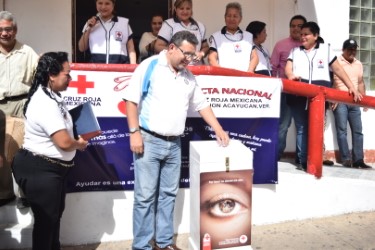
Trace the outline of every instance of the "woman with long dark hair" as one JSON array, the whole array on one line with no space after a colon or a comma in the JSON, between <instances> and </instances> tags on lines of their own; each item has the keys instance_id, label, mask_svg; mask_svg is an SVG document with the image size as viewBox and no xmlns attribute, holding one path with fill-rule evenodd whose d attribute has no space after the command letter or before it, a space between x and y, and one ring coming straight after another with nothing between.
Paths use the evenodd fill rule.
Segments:
<instances>
[{"instance_id":1,"label":"woman with long dark hair","mask_svg":"<svg viewBox=\"0 0 375 250\"><path fill-rule=\"evenodd\" d=\"M67 52L51 52L43 54L39 60L27 101L24 107L25 123L25 132L23 148L17 152L12 165L14 177L30 204L34 217L33 237L32 250L60 250L59 236L60 230L60 221L65 205L65 179L70 168L74 166L73 160L77 149L83 151L86 147L88 142L81 138L74 140L72 119L65 104L60 92L66 90L71 79Z\"/></svg>"}]
</instances>

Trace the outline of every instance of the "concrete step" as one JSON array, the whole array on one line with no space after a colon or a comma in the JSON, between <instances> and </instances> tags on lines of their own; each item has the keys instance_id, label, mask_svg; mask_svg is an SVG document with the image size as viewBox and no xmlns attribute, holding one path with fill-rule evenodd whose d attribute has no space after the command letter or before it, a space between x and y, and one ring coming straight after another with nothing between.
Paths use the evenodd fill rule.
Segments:
<instances>
[{"instance_id":1,"label":"concrete step","mask_svg":"<svg viewBox=\"0 0 375 250\"><path fill-rule=\"evenodd\" d=\"M284 222L326 217L368 211L375 211L375 170L364 170L344 168L336 164L331 167L324 167L322 179L318 179L302 171L296 170L294 165L287 162L279 162L279 180L278 184L253 185L252 202L252 225L257 226ZM66 208L62 218L60 240L64 246L132 240L132 206L135 194L131 191L111 191L109 192L95 192L69 193L66 198ZM30 248L31 240L33 219L30 209L17 210L15 201L0 208L0 249ZM177 234L190 234L190 189L180 189L176 200L175 217L175 229Z\"/></svg>"},{"instance_id":2,"label":"concrete step","mask_svg":"<svg viewBox=\"0 0 375 250\"><path fill-rule=\"evenodd\" d=\"M26 248L31 246L32 230L33 218L32 213L30 208L16 209L16 200L1 207L0 208L0 249L13 249Z\"/></svg>"},{"instance_id":3,"label":"concrete step","mask_svg":"<svg viewBox=\"0 0 375 250\"><path fill-rule=\"evenodd\" d=\"M32 242L32 229L33 229L31 224L27 225L23 224L0 224L0 249L6 249L8 250L13 249L28 248L31 246Z\"/></svg>"},{"instance_id":4,"label":"concrete step","mask_svg":"<svg viewBox=\"0 0 375 250\"><path fill-rule=\"evenodd\" d=\"M17 209L16 206L16 201L7 204L1 207L0 208L0 224L22 224L27 225L32 223L33 218L32 213L30 208Z\"/></svg>"}]
</instances>

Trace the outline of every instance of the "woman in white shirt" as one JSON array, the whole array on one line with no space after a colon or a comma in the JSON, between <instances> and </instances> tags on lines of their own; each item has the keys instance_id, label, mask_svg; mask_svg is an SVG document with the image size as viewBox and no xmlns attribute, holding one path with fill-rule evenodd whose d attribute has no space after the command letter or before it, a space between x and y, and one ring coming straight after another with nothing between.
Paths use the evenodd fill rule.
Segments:
<instances>
[{"instance_id":1,"label":"woman in white shirt","mask_svg":"<svg viewBox=\"0 0 375 250\"><path fill-rule=\"evenodd\" d=\"M74 165L73 159L77 150L84 150L87 146L88 142L81 138L76 140L73 135L73 122L60 92L66 90L71 79L69 74L70 70L67 52L50 52L42 55L39 60L27 101L24 106L25 124L25 131L23 148L18 151L13 161L12 167L15 180L22 190L30 204L34 217L32 240L32 250L39 250L43 249L55 250L60 249L59 233L60 229L60 219L64 210L65 202L65 180L68 172Z\"/></svg>"}]
</instances>

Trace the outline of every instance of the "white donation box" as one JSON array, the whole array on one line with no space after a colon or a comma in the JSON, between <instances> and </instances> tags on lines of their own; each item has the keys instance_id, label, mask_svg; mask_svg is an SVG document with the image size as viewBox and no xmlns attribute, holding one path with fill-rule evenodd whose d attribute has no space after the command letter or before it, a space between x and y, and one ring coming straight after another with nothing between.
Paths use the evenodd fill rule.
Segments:
<instances>
[{"instance_id":1,"label":"white donation box","mask_svg":"<svg viewBox=\"0 0 375 250\"><path fill-rule=\"evenodd\" d=\"M228 249L239 250L252 249L251 244L251 221L252 199L253 167L253 152L237 140L231 140L227 147L219 146L215 140L211 141L190 141L190 166L190 226L189 249L194 250Z\"/></svg>"}]
</instances>

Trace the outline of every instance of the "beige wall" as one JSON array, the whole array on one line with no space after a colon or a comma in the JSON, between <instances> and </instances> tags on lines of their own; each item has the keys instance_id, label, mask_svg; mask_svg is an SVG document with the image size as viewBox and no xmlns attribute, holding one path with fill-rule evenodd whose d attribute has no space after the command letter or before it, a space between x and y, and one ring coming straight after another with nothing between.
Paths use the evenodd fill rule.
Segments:
<instances>
[{"instance_id":1,"label":"beige wall","mask_svg":"<svg viewBox=\"0 0 375 250\"><path fill-rule=\"evenodd\" d=\"M341 49L341 43L348 35L349 27L348 23L349 11L349 0L261 0L237 0L243 6L243 19L240 28L245 29L249 22L255 20L259 20L266 23L268 36L265 45L271 52L276 41L287 36L289 31L288 28L289 19L296 14L303 14L309 20L317 21L321 28L321 33L324 39L332 43L334 49L339 52ZM19 30L18 39L30 45L39 53L54 50L63 50L71 53L72 49L72 0L0 0L0 7L12 12L16 15L19 25ZM193 8L194 12L194 17L205 24L207 29L207 37L224 26L224 13L226 4L232 1L224 0L207 0L201 1L195 0Z\"/></svg>"},{"instance_id":2,"label":"beige wall","mask_svg":"<svg viewBox=\"0 0 375 250\"><path fill-rule=\"evenodd\" d=\"M342 42L347 39L349 28L349 0L261 0L237 0L243 6L243 20L240 26L244 30L250 21L259 20L267 23L267 29L268 37L265 45L271 52L276 41L287 36L289 32L288 24L291 17L296 14L302 14L309 20L317 21L321 28L321 34L324 39L332 44L332 48L339 54L341 50ZM72 13L71 0L0 0L0 7L12 12L16 15L19 25L19 30L18 39L30 45L39 53L54 50L62 50L71 53L72 49L72 30L71 32ZM207 29L207 37L224 26L224 13L226 4L231 1L225 0L194 0L194 4L193 9L195 18L205 24ZM292 126L288 140L287 151L294 151L295 132ZM334 142L333 132L326 136L326 143L327 151L337 147ZM374 148L366 138L365 143L365 148ZM372 134L371 129L368 132L364 126L365 135ZM366 116L373 113L367 112L362 119L366 120Z\"/></svg>"},{"instance_id":3,"label":"beige wall","mask_svg":"<svg viewBox=\"0 0 375 250\"><path fill-rule=\"evenodd\" d=\"M72 35L71 28L71 0L0 0L5 2L5 10L12 12L16 16L18 24L18 30L17 39L31 46L39 54L44 52L61 50L66 51L71 54Z\"/></svg>"}]
</instances>

